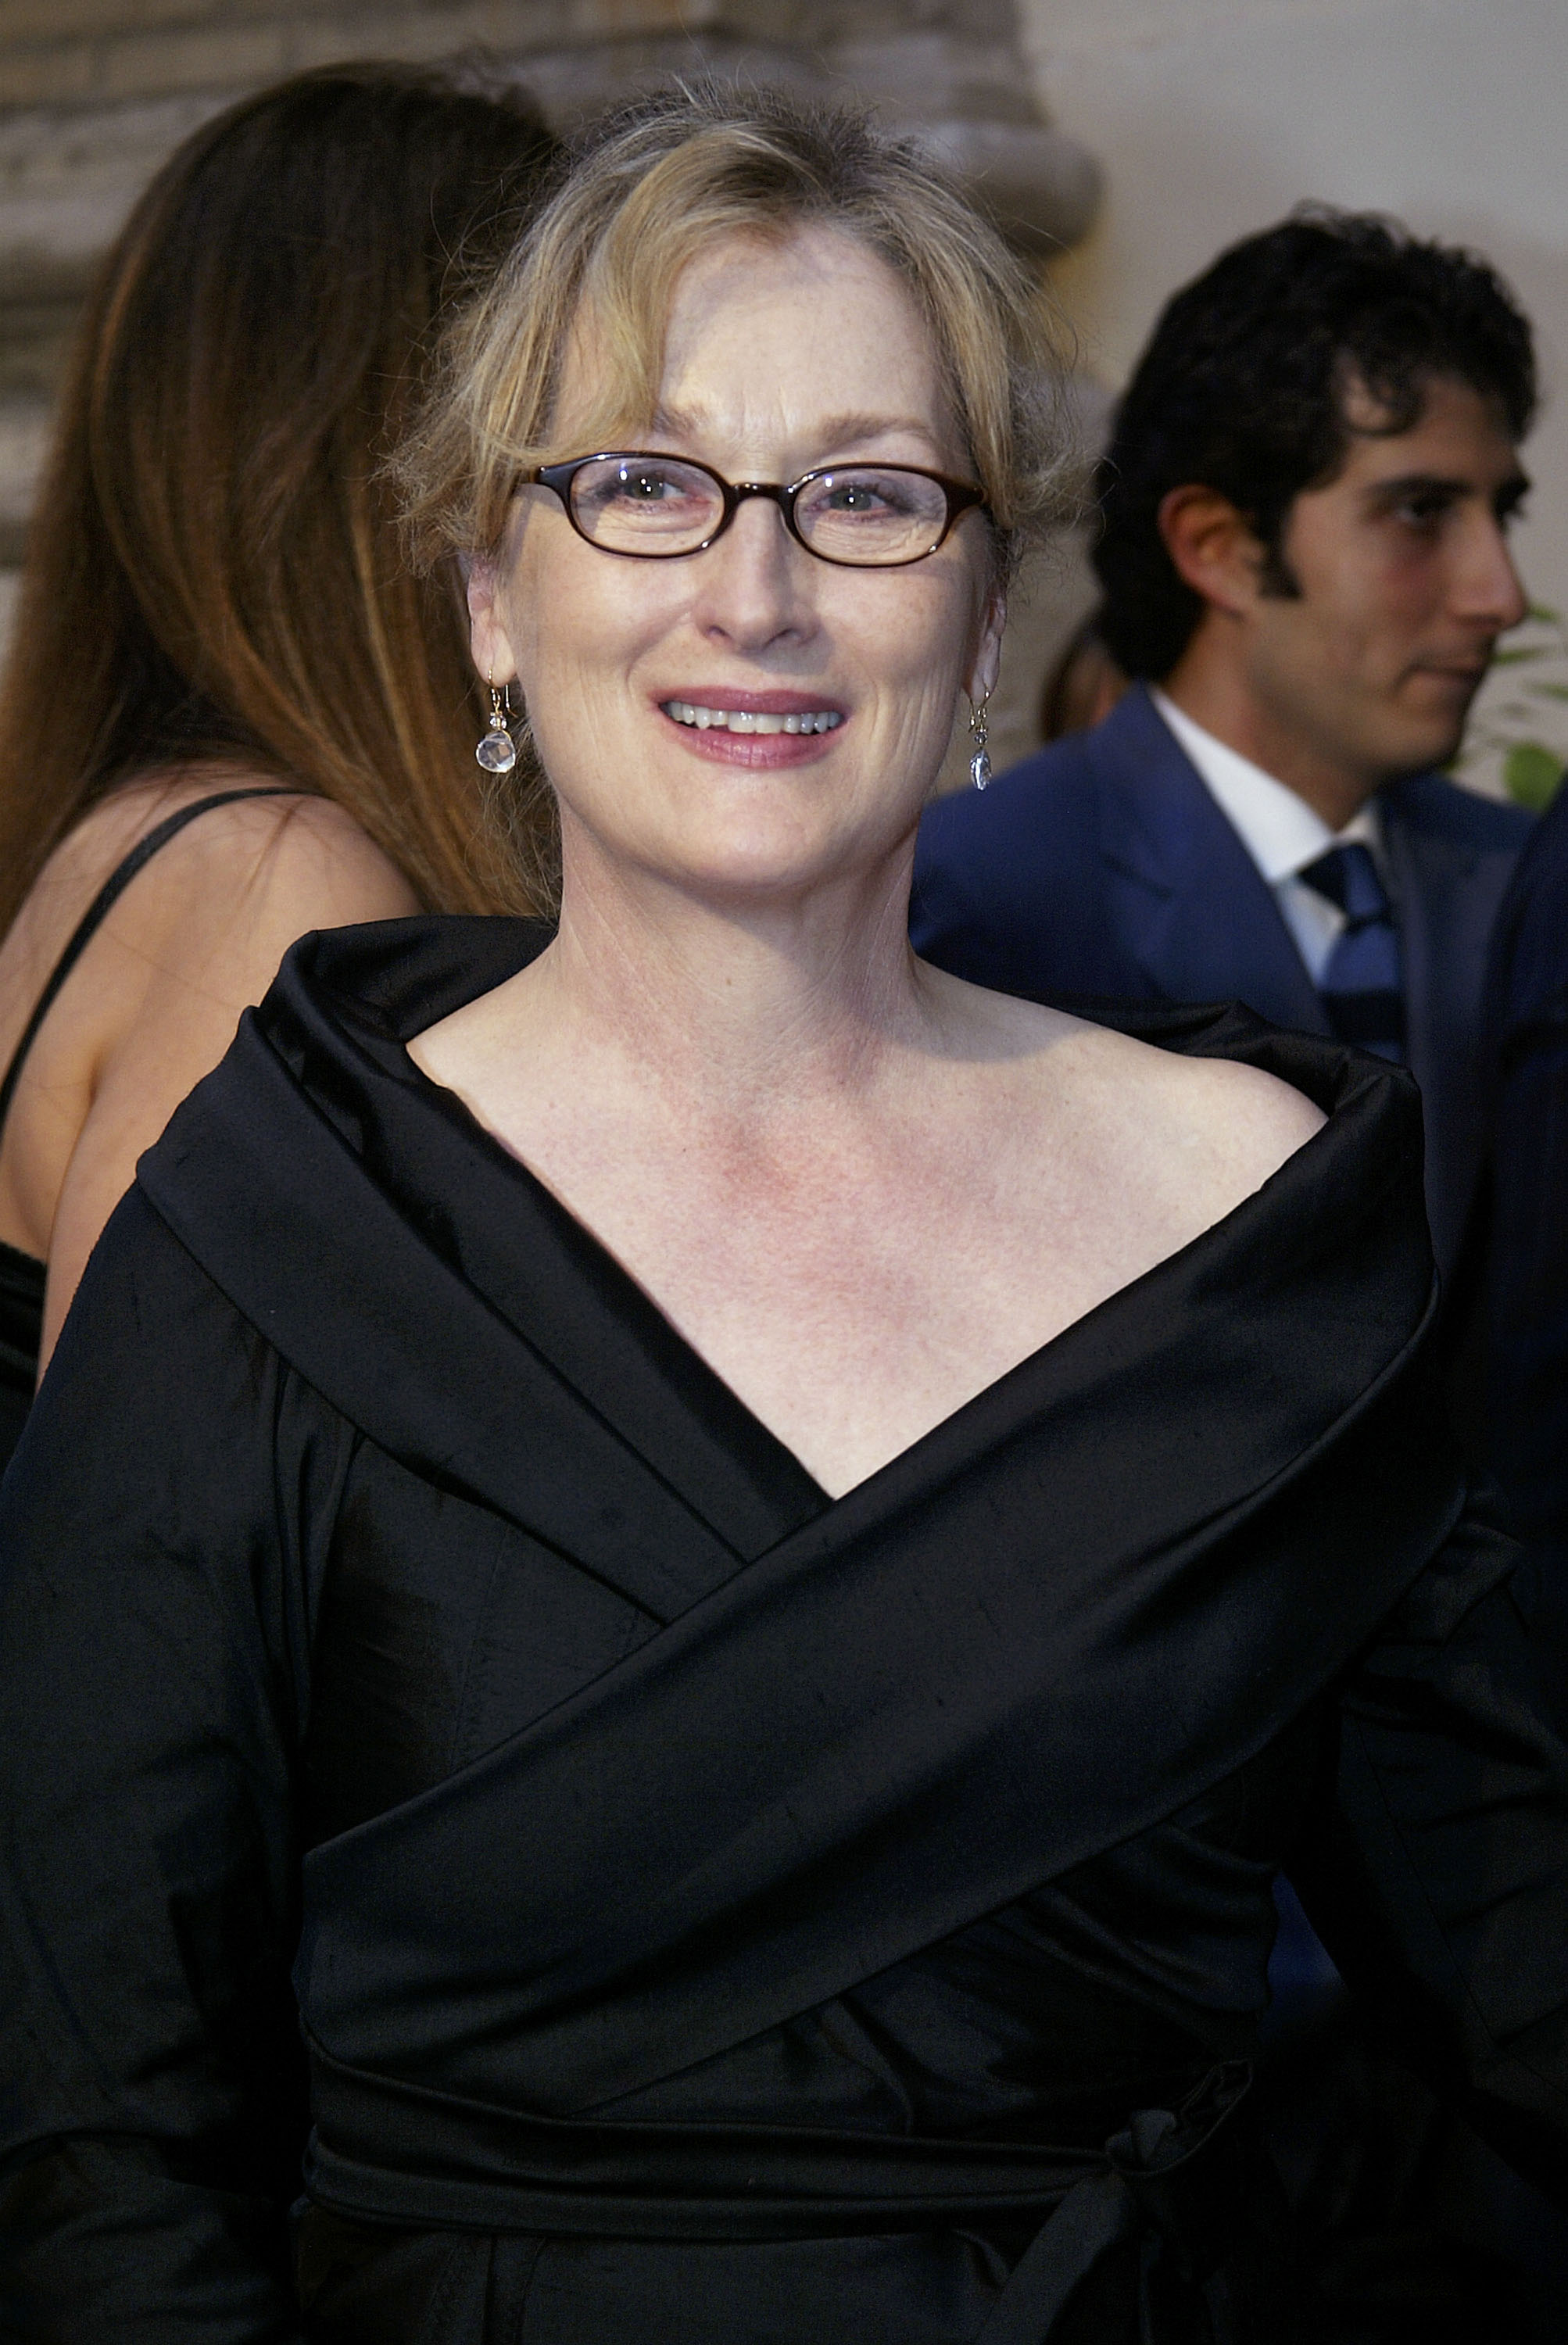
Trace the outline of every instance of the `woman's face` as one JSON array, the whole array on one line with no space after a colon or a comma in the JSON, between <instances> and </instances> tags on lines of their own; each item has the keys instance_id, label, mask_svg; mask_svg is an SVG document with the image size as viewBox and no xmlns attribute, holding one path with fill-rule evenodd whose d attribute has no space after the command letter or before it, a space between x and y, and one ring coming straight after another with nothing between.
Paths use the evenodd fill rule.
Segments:
<instances>
[{"instance_id":1,"label":"woman's face","mask_svg":"<svg viewBox=\"0 0 1568 2345\"><path fill-rule=\"evenodd\" d=\"M770 500L747 499L726 533L704 552L668 560L630 560L584 542L552 492L534 486L518 494L499 562L477 568L469 591L480 671L520 680L538 748L560 798L567 868L590 851L694 889L752 899L789 894L885 859L911 832L950 739L958 693L987 689L994 675L1003 612L992 588L986 523L968 513L932 556L883 571L830 565L795 542ZM633 446L699 460L732 482L790 482L809 471L860 458L973 477L947 411L935 350L910 296L881 260L840 231L809 228L777 244L736 237L698 256L677 284L658 411ZM576 455L572 420L595 376L596 351L586 331L568 350L555 438ZM820 730L732 730L735 716L817 721ZM691 723L692 710L714 712L728 722Z\"/></svg>"}]
</instances>

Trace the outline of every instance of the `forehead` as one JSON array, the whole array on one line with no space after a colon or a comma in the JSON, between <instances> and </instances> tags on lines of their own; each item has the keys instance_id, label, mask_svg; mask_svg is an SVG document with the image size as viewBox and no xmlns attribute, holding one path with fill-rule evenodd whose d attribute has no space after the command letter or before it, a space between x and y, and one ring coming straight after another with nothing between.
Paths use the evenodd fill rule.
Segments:
<instances>
[{"instance_id":1,"label":"forehead","mask_svg":"<svg viewBox=\"0 0 1568 2345\"><path fill-rule=\"evenodd\" d=\"M855 236L837 228L808 223L775 237L727 233L699 250L677 278L667 320L657 415L651 421L748 442L758 433L797 441L830 421L850 418L865 428L854 436L917 439L917 462L946 448L952 439L941 358L913 295L891 266ZM585 320L564 372L563 404L593 381L597 356L592 323Z\"/></svg>"},{"instance_id":2,"label":"forehead","mask_svg":"<svg viewBox=\"0 0 1568 2345\"><path fill-rule=\"evenodd\" d=\"M1350 434L1341 478L1357 486L1420 472L1491 492L1518 475L1518 453L1500 402L1455 376L1432 376L1420 384L1420 405L1413 421L1403 431L1389 431L1389 411L1359 382L1351 382L1345 394L1344 411Z\"/></svg>"}]
</instances>

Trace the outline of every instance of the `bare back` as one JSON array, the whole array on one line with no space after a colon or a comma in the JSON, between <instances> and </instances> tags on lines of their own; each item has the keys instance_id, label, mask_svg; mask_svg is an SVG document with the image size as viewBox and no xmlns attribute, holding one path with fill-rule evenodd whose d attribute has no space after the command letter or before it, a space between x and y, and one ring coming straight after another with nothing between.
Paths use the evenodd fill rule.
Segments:
<instances>
[{"instance_id":1,"label":"bare back","mask_svg":"<svg viewBox=\"0 0 1568 2345\"><path fill-rule=\"evenodd\" d=\"M208 810L172 838L117 900L60 991L30 1047L0 1139L0 1239L49 1265L42 1356L46 1360L90 1250L144 1152L185 1095L224 1053L242 1009L260 1000L290 943L311 929L403 914L418 908L405 879L341 810L320 798L294 795L246 799ZM107 877L139 839L173 811L226 790L275 786L275 777L207 766L127 785L93 810L52 856L0 948L0 1064L7 1063L77 922Z\"/></svg>"}]
</instances>

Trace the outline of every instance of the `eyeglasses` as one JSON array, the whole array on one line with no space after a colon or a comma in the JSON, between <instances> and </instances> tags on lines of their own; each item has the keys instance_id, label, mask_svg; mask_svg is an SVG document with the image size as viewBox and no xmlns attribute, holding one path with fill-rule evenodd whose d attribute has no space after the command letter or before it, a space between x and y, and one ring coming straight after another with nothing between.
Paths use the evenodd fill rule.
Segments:
<instances>
[{"instance_id":1,"label":"eyeglasses","mask_svg":"<svg viewBox=\"0 0 1568 2345\"><path fill-rule=\"evenodd\" d=\"M963 513L984 505L983 490L916 467L861 463L810 472L787 485L751 482L732 484L710 468L692 461L638 452L616 452L541 467L525 477L556 494L578 535L601 550L636 559L678 558L708 549L730 525L742 502L759 496L775 501L792 536L813 556L845 567L888 567L915 563L936 552Z\"/></svg>"}]
</instances>

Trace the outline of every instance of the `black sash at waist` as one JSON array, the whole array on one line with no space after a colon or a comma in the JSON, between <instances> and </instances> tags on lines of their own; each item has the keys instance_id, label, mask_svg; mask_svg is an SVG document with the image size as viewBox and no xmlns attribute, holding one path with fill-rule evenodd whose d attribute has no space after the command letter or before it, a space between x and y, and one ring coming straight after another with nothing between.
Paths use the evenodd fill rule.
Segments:
<instances>
[{"instance_id":1,"label":"black sash at waist","mask_svg":"<svg viewBox=\"0 0 1568 2345\"><path fill-rule=\"evenodd\" d=\"M1176 2284L1198 2288L1223 2257L1238 2208L1237 2146L1228 2123L1252 2081L1247 2063L1217 2066L1174 2110L1138 2109L1098 2152L1028 2142L867 2135L820 2128L560 2120L490 2106L346 2066L311 2046L316 2124L305 2175L315 2204L349 2218L415 2228L666 2241L803 2239L951 2226L1039 2227L982 2331L976 2345L1040 2345L1072 2292L1110 2248L1142 2236Z\"/></svg>"}]
</instances>

